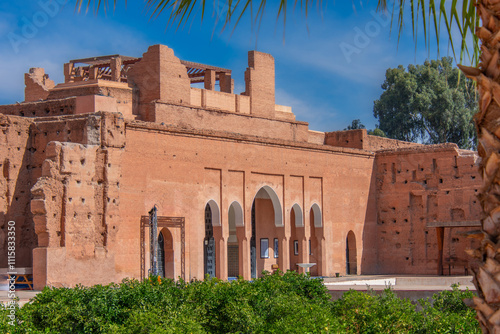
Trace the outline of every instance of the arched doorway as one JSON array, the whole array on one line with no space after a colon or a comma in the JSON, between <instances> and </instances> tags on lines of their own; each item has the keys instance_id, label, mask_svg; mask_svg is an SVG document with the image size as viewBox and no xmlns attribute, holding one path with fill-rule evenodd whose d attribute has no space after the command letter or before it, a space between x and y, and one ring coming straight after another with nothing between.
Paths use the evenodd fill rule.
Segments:
<instances>
[{"instance_id":1,"label":"arched doorway","mask_svg":"<svg viewBox=\"0 0 500 334\"><path fill-rule=\"evenodd\" d=\"M291 233L289 245L290 270L298 270L297 263L302 263L299 259L301 239L302 239L304 232L303 215L301 207L297 204L293 204L290 215L290 225Z\"/></svg>"},{"instance_id":2,"label":"arched doorway","mask_svg":"<svg viewBox=\"0 0 500 334\"><path fill-rule=\"evenodd\" d=\"M357 257L356 240L353 231L349 231L346 240L346 274L351 275L357 275Z\"/></svg>"},{"instance_id":3,"label":"arched doorway","mask_svg":"<svg viewBox=\"0 0 500 334\"><path fill-rule=\"evenodd\" d=\"M232 278L236 278L240 275L239 268L240 267L239 260L240 256L239 251L239 242L237 232L237 227L243 226L243 211L241 205L237 202L232 202L229 208L228 215L228 219L229 235L227 243L228 270L228 277Z\"/></svg>"},{"instance_id":4,"label":"arched doorway","mask_svg":"<svg viewBox=\"0 0 500 334\"><path fill-rule=\"evenodd\" d=\"M270 186L263 186L256 194L252 207L252 235L250 248L251 252L251 270L252 278L257 277L257 274L264 270L272 272L273 266L278 264L280 253L279 249L284 237L284 230L282 206L276 193Z\"/></svg>"},{"instance_id":5,"label":"arched doorway","mask_svg":"<svg viewBox=\"0 0 500 334\"><path fill-rule=\"evenodd\" d=\"M174 256L173 237L171 233L168 228L163 228L158 236L158 268L159 276L167 278L175 278Z\"/></svg>"},{"instance_id":6,"label":"arched doorway","mask_svg":"<svg viewBox=\"0 0 500 334\"><path fill-rule=\"evenodd\" d=\"M161 277L165 277L165 259L164 240L163 235L161 232L158 237L157 243L158 243L157 249L158 251L157 259L158 263L158 275Z\"/></svg>"},{"instance_id":7,"label":"arched doorway","mask_svg":"<svg viewBox=\"0 0 500 334\"><path fill-rule=\"evenodd\" d=\"M207 204L205 208L205 227L204 250L204 274L212 278L216 276L216 271L215 260L216 262L215 253L215 241L213 231L213 213L210 204Z\"/></svg>"},{"instance_id":8,"label":"arched doorway","mask_svg":"<svg viewBox=\"0 0 500 334\"><path fill-rule=\"evenodd\" d=\"M310 229L309 250L309 263L317 263L310 270L312 276L317 276L321 274L322 258L321 240L322 236L322 217L321 210L318 204L312 204L310 211L310 218L309 225Z\"/></svg>"},{"instance_id":9,"label":"arched doorway","mask_svg":"<svg viewBox=\"0 0 500 334\"><path fill-rule=\"evenodd\" d=\"M251 210L251 231L252 233L250 243L250 248L251 270L251 278L257 278L257 274L256 253L256 244L255 213L255 199L254 201Z\"/></svg>"}]
</instances>

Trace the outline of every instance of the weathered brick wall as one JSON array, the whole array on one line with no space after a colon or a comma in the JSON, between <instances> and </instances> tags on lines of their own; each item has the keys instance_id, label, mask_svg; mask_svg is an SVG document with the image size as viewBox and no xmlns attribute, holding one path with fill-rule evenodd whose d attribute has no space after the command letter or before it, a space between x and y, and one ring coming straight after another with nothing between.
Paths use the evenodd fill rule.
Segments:
<instances>
[{"instance_id":1,"label":"weathered brick wall","mask_svg":"<svg viewBox=\"0 0 500 334\"><path fill-rule=\"evenodd\" d=\"M274 118L275 116L275 69L274 58L269 54L256 51L248 51L248 67L245 73L245 81L246 91L242 94L250 96L250 109L252 115Z\"/></svg>"},{"instance_id":2,"label":"weathered brick wall","mask_svg":"<svg viewBox=\"0 0 500 334\"><path fill-rule=\"evenodd\" d=\"M45 101L33 102L0 106L0 114L28 117L36 117L59 116L75 114L73 113L76 108L76 98L72 97L50 101Z\"/></svg>"},{"instance_id":3,"label":"weathered brick wall","mask_svg":"<svg viewBox=\"0 0 500 334\"><path fill-rule=\"evenodd\" d=\"M131 67L127 74L130 85L138 90L139 98L139 103L148 103L158 100L164 102L180 104L190 104L190 80L188 77L186 68L174 54L173 50L164 45L154 45L149 47L147 52L143 54L142 59ZM147 120L143 115L143 120Z\"/></svg>"},{"instance_id":4,"label":"weathered brick wall","mask_svg":"<svg viewBox=\"0 0 500 334\"><path fill-rule=\"evenodd\" d=\"M224 131L246 135L252 135L264 138L270 138L286 140L291 140L299 142L307 142L309 138L308 127L308 123L296 121L286 121L280 120L228 112L168 104L160 103L151 104L150 109L156 123L163 123L169 125L173 125L184 129L188 129L212 131Z\"/></svg>"},{"instance_id":5,"label":"weathered brick wall","mask_svg":"<svg viewBox=\"0 0 500 334\"><path fill-rule=\"evenodd\" d=\"M0 169L1 173L0 178L0 254L7 254L7 231L9 221L14 221L16 229L16 267L31 267L32 257L31 251L36 244L36 237L29 208L30 198L30 190L32 183L30 158L33 150L29 136L33 120L14 116L7 116L0 114ZM0 267L7 267L7 256L1 256L0 261Z\"/></svg>"},{"instance_id":6,"label":"weathered brick wall","mask_svg":"<svg viewBox=\"0 0 500 334\"><path fill-rule=\"evenodd\" d=\"M341 147L356 148L371 151L375 151L387 149L395 149L399 148L423 146L420 144L409 142L369 135L368 134L366 129L357 129L355 130L350 130L330 132L325 133L325 144L328 145Z\"/></svg>"},{"instance_id":7,"label":"weathered brick wall","mask_svg":"<svg viewBox=\"0 0 500 334\"><path fill-rule=\"evenodd\" d=\"M409 142L387 138L380 137L371 135L367 135L364 144L364 149L371 151L377 151L387 149L393 149L413 147L423 146L417 143Z\"/></svg>"},{"instance_id":8,"label":"weathered brick wall","mask_svg":"<svg viewBox=\"0 0 500 334\"><path fill-rule=\"evenodd\" d=\"M383 274L395 273L404 274L437 274L438 247L435 227L426 227L427 223L440 222L463 222L478 221L481 217L481 209L476 196L481 184L476 162L477 156L474 152L458 150L455 144L444 144L417 148L401 149L378 152L376 156L377 184L377 247L378 251L377 272ZM474 246L474 241L465 237L464 232L479 228L445 228L444 253L444 273L464 274L468 258L464 250Z\"/></svg>"},{"instance_id":9,"label":"weathered brick wall","mask_svg":"<svg viewBox=\"0 0 500 334\"><path fill-rule=\"evenodd\" d=\"M85 284L107 283L115 280L114 253L109 251L108 244L115 245L115 231L120 221L118 213L121 170L121 152L125 144L124 123L120 114L98 113L84 117L73 117L68 120L60 119L57 125L46 120L37 126L37 135L45 137L45 130L51 126L56 125L54 131L61 133L56 127L73 126L83 121L80 125L82 132L74 135L85 144L55 141L50 141L46 144L41 175L31 190L33 196L31 207L38 239L38 247L33 251L34 283L37 289L47 284L57 286L71 285L77 282ZM37 145L44 145L44 139L40 139ZM69 136L66 129L64 137ZM101 271L97 268L108 268Z\"/></svg>"},{"instance_id":10,"label":"weathered brick wall","mask_svg":"<svg viewBox=\"0 0 500 334\"><path fill-rule=\"evenodd\" d=\"M54 81L50 80L48 76L43 68L31 68L28 73L25 74L25 101L35 101L44 100L48 97L50 89L55 87Z\"/></svg>"}]
</instances>

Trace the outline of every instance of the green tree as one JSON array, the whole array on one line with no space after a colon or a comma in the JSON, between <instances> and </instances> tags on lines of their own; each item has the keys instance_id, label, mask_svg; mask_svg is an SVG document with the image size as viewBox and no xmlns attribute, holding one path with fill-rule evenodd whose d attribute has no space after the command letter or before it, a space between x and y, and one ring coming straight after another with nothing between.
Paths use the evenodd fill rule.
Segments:
<instances>
[{"instance_id":1,"label":"green tree","mask_svg":"<svg viewBox=\"0 0 500 334\"><path fill-rule=\"evenodd\" d=\"M352 121L351 125L349 125L343 130L349 130L364 129L366 128L364 124L361 123L360 119L356 119Z\"/></svg>"},{"instance_id":2,"label":"green tree","mask_svg":"<svg viewBox=\"0 0 500 334\"><path fill-rule=\"evenodd\" d=\"M479 68L459 66L467 77L476 81L479 93L479 112L475 117L478 136L478 152L482 160L479 173L483 176L483 185L479 195L484 213L482 221L482 233L476 236L482 240L480 248L471 252L475 260L471 267L479 296L473 301L483 332L500 332L500 267L499 251L500 235L500 160L500 43L500 0L469 0L455 1L396 0L388 4L387 0L378 0L379 10L386 10L390 4L393 9L393 17L400 34L403 28L407 12L409 12L413 35L424 34L426 45L430 44L431 36L435 36L439 51L439 35L441 24L445 25L452 49L455 54L455 44L460 38L460 62L465 54L470 55L474 63L479 64ZM170 11L169 21L176 21L180 24L195 15L194 6L202 7L202 20L206 9L206 5L213 2L194 0L146 0L146 5L155 15L165 11ZM246 12L255 13L255 19L263 18L267 0L222 1L226 6L224 12L224 27L232 22L236 25ZM322 6L323 1L301 0L288 1L280 0L277 13L286 23L286 14L290 5L302 9L306 16L314 5ZM106 6L112 0L76 0L77 9L86 4L87 8L93 5L96 10L102 6ZM453 35L453 27L458 27L459 35ZM220 1L214 1L213 6L220 6ZM117 0L112 3L116 6ZM404 10L409 7L409 11Z\"/></svg>"},{"instance_id":3,"label":"green tree","mask_svg":"<svg viewBox=\"0 0 500 334\"><path fill-rule=\"evenodd\" d=\"M386 78L382 86L384 90L379 99L374 102L374 116L378 119L380 128L390 138L408 141L434 144L452 142L464 149L470 149L474 147L475 137L475 129L472 116L477 112L477 103L476 94L471 80L460 77L460 69L453 67L453 61L451 57L444 57L440 60L427 61L422 65L409 65L407 69L400 65L399 67L386 70Z\"/></svg>"},{"instance_id":4,"label":"green tree","mask_svg":"<svg viewBox=\"0 0 500 334\"><path fill-rule=\"evenodd\" d=\"M372 130L368 130L368 135L370 135L382 137L387 137L387 136L384 131L383 131L378 127L376 127L376 128Z\"/></svg>"},{"instance_id":5,"label":"green tree","mask_svg":"<svg viewBox=\"0 0 500 334\"><path fill-rule=\"evenodd\" d=\"M343 129L345 130L351 130L362 129L366 129L365 125L361 123L360 119L356 119L352 121L351 125L350 125ZM368 135L370 135L382 137L386 137L386 135L377 125L376 128L372 130L373 129L371 129L367 131Z\"/></svg>"}]
</instances>

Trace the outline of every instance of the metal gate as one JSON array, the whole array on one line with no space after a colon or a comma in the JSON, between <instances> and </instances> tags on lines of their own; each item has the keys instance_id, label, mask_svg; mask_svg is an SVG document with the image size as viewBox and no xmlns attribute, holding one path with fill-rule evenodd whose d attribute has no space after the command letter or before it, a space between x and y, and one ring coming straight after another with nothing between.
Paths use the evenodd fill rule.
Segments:
<instances>
[{"instance_id":1,"label":"metal gate","mask_svg":"<svg viewBox=\"0 0 500 334\"><path fill-rule=\"evenodd\" d=\"M181 273L180 277L184 280L186 279L185 266L185 217L168 217L160 216L156 217L157 223L155 227L151 216L142 216L140 226L140 239L141 261L141 280L143 280L149 275L146 271L146 229L150 232L156 229L155 233L150 233L153 238L150 244L152 257L151 262L158 263L158 239L157 229L165 227L170 228L179 228L181 233L181 252L180 256L181 264ZM156 276L158 273L158 268L156 265ZM151 273L153 273L153 268L152 266Z\"/></svg>"}]
</instances>

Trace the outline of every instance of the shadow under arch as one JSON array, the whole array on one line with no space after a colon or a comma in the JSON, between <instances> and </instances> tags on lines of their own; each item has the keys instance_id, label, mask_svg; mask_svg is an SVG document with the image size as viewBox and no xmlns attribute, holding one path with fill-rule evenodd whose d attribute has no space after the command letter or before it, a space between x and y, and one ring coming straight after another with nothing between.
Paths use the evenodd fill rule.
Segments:
<instances>
[{"instance_id":1,"label":"shadow under arch","mask_svg":"<svg viewBox=\"0 0 500 334\"><path fill-rule=\"evenodd\" d=\"M240 244L242 241L242 237L241 232L245 232L241 229L244 225L243 210L239 202L234 201L229 205L228 216L228 227L229 233L227 243L227 262L228 278L237 278L242 272L243 268L242 266L243 260L241 257ZM237 231L240 230L240 233Z\"/></svg>"},{"instance_id":2,"label":"shadow under arch","mask_svg":"<svg viewBox=\"0 0 500 334\"><path fill-rule=\"evenodd\" d=\"M175 261L174 252L173 237L171 232L168 228L164 227L160 231L158 235L158 264L159 276L167 278L175 279Z\"/></svg>"},{"instance_id":3,"label":"shadow under arch","mask_svg":"<svg viewBox=\"0 0 500 334\"><path fill-rule=\"evenodd\" d=\"M357 257L356 238L354 233L351 229L347 234L346 241L346 274L351 275L357 275Z\"/></svg>"},{"instance_id":4,"label":"shadow under arch","mask_svg":"<svg viewBox=\"0 0 500 334\"><path fill-rule=\"evenodd\" d=\"M214 233L214 227L219 230L221 229L220 218L220 212L219 207L214 200L209 200L205 207L204 223L205 221L205 236L203 241L204 259L204 275L208 275L210 277L216 277L217 273L216 266L217 249L216 244L218 240L216 240L216 233Z\"/></svg>"},{"instance_id":5,"label":"shadow under arch","mask_svg":"<svg viewBox=\"0 0 500 334\"><path fill-rule=\"evenodd\" d=\"M311 210L314 218L312 219L314 224L314 227L319 228L323 226L322 217L322 213L320 208L318 204L314 203L311 207Z\"/></svg>"},{"instance_id":6,"label":"shadow under arch","mask_svg":"<svg viewBox=\"0 0 500 334\"><path fill-rule=\"evenodd\" d=\"M289 263L290 261L289 269L294 270L298 270L299 268L296 264L303 262L303 258L300 252L300 248L303 243L302 241L305 237L305 231L304 224L303 211L299 204L295 203L291 208L290 217L290 228L289 251Z\"/></svg>"},{"instance_id":7,"label":"shadow under arch","mask_svg":"<svg viewBox=\"0 0 500 334\"><path fill-rule=\"evenodd\" d=\"M311 267L310 272L312 276L319 276L323 275L323 256L324 258L323 243L324 240L323 231L322 213L319 204L315 203L310 207L309 218L309 229L310 233L308 246L309 256L309 263L315 263L315 266Z\"/></svg>"},{"instance_id":8,"label":"shadow under arch","mask_svg":"<svg viewBox=\"0 0 500 334\"><path fill-rule=\"evenodd\" d=\"M252 204L252 210L251 225L252 234L250 242L251 277L256 278L263 270L272 271L275 265L283 269L284 266L284 252L280 252L280 248L286 252L288 258L288 245L284 245L285 239L282 206L278 196L275 190L266 184L257 191Z\"/></svg>"}]
</instances>

